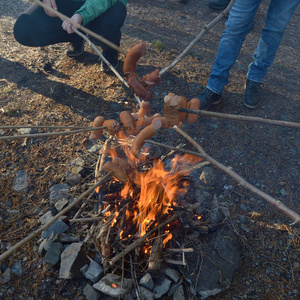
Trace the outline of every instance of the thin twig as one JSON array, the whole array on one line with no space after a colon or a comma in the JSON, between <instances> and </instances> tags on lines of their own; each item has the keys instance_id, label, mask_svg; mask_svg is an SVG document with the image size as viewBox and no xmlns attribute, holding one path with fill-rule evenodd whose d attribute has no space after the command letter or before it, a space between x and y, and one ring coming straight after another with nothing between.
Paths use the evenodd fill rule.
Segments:
<instances>
[{"instance_id":1,"label":"thin twig","mask_svg":"<svg viewBox=\"0 0 300 300\"><path fill-rule=\"evenodd\" d=\"M163 227L168 224L175 220L179 215L180 214L175 214L172 216L163 223L159 225L150 231L145 234L145 235L141 237L131 244L121 252L111 259L110 259L108 263L112 266L114 264L128 253L133 250L140 245L149 237L155 232Z\"/></svg>"},{"instance_id":2,"label":"thin twig","mask_svg":"<svg viewBox=\"0 0 300 300\"><path fill-rule=\"evenodd\" d=\"M0 262L1 262L11 255L13 253L19 249L25 244L30 241L45 230L62 216L66 214L69 211L83 199L92 192L94 191L94 189L100 185L107 179L111 176L112 172L109 172L102 178L96 183L86 191L83 193L75 200L69 205L61 211L56 215L48 222L19 242L2 254L0 256Z\"/></svg>"},{"instance_id":3,"label":"thin twig","mask_svg":"<svg viewBox=\"0 0 300 300\"><path fill-rule=\"evenodd\" d=\"M183 57L187 55L187 53L191 50L204 34L212 28L219 20L223 18L223 16L227 14L233 5L235 1L236 0L231 0L230 2L224 11L223 11L212 21L207 25L205 25L205 26L198 35L188 46L169 66L161 70L159 74L161 76L167 71L171 68L175 66Z\"/></svg>"},{"instance_id":4,"label":"thin twig","mask_svg":"<svg viewBox=\"0 0 300 300\"><path fill-rule=\"evenodd\" d=\"M76 28L79 29L84 32L97 39L103 43L107 45L121 53L125 54L123 50L119 47L103 37L88 29L82 26L75 22L74 21L63 14L46 5L42 2L38 0L31 0L33 1L40 6L49 11L50 11L64 21L68 21L71 24Z\"/></svg>"},{"instance_id":5,"label":"thin twig","mask_svg":"<svg viewBox=\"0 0 300 300\"><path fill-rule=\"evenodd\" d=\"M295 220L295 222L300 222L300 215L286 206L280 201L263 192L257 188L246 181L246 180L229 168L220 163L207 154L200 145L193 140L189 135L182 130L176 126L174 126L174 129L189 141L201 154L204 158L216 167L226 173L238 182L238 184L249 190L260 197L268 202L280 210L285 214L291 218Z\"/></svg>"},{"instance_id":6,"label":"thin twig","mask_svg":"<svg viewBox=\"0 0 300 300\"><path fill-rule=\"evenodd\" d=\"M267 119L258 117L254 117L241 115L236 115L206 111L200 110L196 110L185 108L180 108L179 111L184 112L195 114L206 117L213 117L221 119L227 119L241 121L247 121L259 123L264 123L272 125L285 126L289 127L300 128L300 123L295 122L291 122L279 120Z\"/></svg>"}]
</instances>

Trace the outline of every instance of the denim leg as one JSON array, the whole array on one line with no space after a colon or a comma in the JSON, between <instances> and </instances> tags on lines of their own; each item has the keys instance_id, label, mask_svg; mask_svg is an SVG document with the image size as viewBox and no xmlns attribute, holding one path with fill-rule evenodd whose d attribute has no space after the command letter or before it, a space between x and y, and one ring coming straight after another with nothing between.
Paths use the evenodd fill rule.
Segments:
<instances>
[{"instance_id":1,"label":"denim leg","mask_svg":"<svg viewBox=\"0 0 300 300\"><path fill-rule=\"evenodd\" d=\"M253 22L257 10L262 0L236 0L229 13L229 17L225 24L226 28L221 37L217 54L207 85L207 88L217 94L222 94L225 85L227 85L230 71L238 56L243 42L246 36L252 28Z\"/></svg>"},{"instance_id":2,"label":"denim leg","mask_svg":"<svg viewBox=\"0 0 300 300\"><path fill-rule=\"evenodd\" d=\"M271 0L267 14L266 19L266 23L265 27L262 32L258 45L253 55L254 61L249 65L249 69L247 74L247 78L253 81L258 82L262 82L265 75L267 74L268 68L273 62L278 48L280 44L287 25L292 17L300 1L300 0L288 0L284 1L280 0Z\"/></svg>"}]
</instances>

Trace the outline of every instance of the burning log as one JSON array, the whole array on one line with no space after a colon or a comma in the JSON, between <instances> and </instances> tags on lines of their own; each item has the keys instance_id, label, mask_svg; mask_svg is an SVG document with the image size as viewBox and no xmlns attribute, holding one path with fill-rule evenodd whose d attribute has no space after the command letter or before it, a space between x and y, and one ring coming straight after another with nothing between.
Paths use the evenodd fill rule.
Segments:
<instances>
[{"instance_id":1,"label":"burning log","mask_svg":"<svg viewBox=\"0 0 300 300\"><path fill-rule=\"evenodd\" d=\"M163 241L162 236L158 236L160 237L155 238L152 244L151 253L149 258L148 271L149 273L154 272L154 273L158 271L162 268L163 261L162 259Z\"/></svg>"}]
</instances>

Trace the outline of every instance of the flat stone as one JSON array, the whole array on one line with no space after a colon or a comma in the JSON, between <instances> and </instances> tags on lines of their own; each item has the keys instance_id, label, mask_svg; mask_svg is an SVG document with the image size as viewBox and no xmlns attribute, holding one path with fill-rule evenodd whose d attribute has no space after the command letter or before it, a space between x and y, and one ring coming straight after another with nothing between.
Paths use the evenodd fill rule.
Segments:
<instances>
[{"instance_id":1,"label":"flat stone","mask_svg":"<svg viewBox=\"0 0 300 300\"><path fill-rule=\"evenodd\" d=\"M73 166L71 170L71 173L74 174L79 174L83 176L85 175L85 171L84 167L80 166L76 166L78 165L74 166Z\"/></svg>"},{"instance_id":2,"label":"flat stone","mask_svg":"<svg viewBox=\"0 0 300 300\"><path fill-rule=\"evenodd\" d=\"M171 268L167 268L165 271L165 274L171 279L175 282L177 283L180 279L181 275L179 271Z\"/></svg>"},{"instance_id":3,"label":"flat stone","mask_svg":"<svg viewBox=\"0 0 300 300\"><path fill-rule=\"evenodd\" d=\"M47 264L51 267L57 264L60 260L60 256L64 249L64 246L60 243L56 242L52 242L44 258L44 262Z\"/></svg>"},{"instance_id":4,"label":"flat stone","mask_svg":"<svg viewBox=\"0 0 300 300\"><path fill-rule=\"evenodd\" d=\"M123 278L117 275L113 274L106 274L101 280L93 285L93 287L103 293L112 297L116 297L123 296L130 293L132 289L133 283L132 279ZM121 286L122 282L123 280L123 286L122 284Z\"/></svg>"},{"instance_id":5,"label":"flat stone","mask_svg":"<svg viewBox=\"0 0 300 300\"><path fill-rule=\"evenodd\" d=\"M98 144L94 145L88 150L88 152L92 153L96 153L103 148L102 147L102 146Z\"/></svg>"},{"instance_id":6,"label":"flat stone","mask_svg":"<svg viewBox=\"0 0 300 300\"><path fill-rule=\"evenodd\" d=\"M140 279L139 284L149 290L152 291L154 287L154 282L150 274L151 273L147 273Z\"/></svg>"},{"instance_id":7,"label":"flat stone","mask_svg":"<svg viewBox=\"0 0 300 300\"><path fill-rule=\"evenodd\" d=\"M77 185L81 182L82 176L79 174L74 174L70 173L66 175L66 181L68 185L73 186Z\"/></svg>"},{"instance_id":8,"label":"flat stone","mask_svg":"<svg viewBox=\"0 0 300 300\"><path fill-rule=\"evenodd\" d=\"M16 174L16 176L13 182L12 188L13 190L18 192L26 188L28 184L28 175L26 171L17 171Z\"/></svg>"},{"instance_id":9,"label":"flat stone","mask_svg":"<svg viewBox=\"0 0 300 300\"><path fill-rule=\"evenodd\" d=\"M82 168L85 164L85 161L81 158L77 158L75 159L74 159L70 162L71 166L82 166Z\"/></svg>"},{"instance_id":10,"label":"flat stone","mask_svg":"<svg viewBox=\"0 0 300 300\"><path fill-rule=\"evenodd\" d=\"M64 199L69 199L70 197L70 192L69 194L70 188L70 186L66 184L59 184L55 185L50 188L50 204L54 204L58 201Z\"/></svg>"},{"instance_id":11,"label":"flat stone","mask_svg":"<svg viewBox=\"0 0 300 300\"><path fill-rule=\"evenodd\" d=\"M83 292L85 296L86 296L87 300L99 300L101 296L101 294L97 291L89 284L88 284L84 287Z\"/></svg>"},{"instance_id":12,"label":"flat stone","mask_svg":"<svg viewBox=\"0 0 300 300\"><path fill-rule=\"evenodd\" d=\"M103 276L104 272L103 268L96 262L92 260L87 270L83 273L84 277L85 277L90 280L94 283L98 282L102 276Z\"/></svg>"},{"instance_id":13,"label":"flat stone","mask_svg":"<svg viewBox=\"0 0 300 300\"><path fill-rule=\"evenodd\" d=\"M83 243L79 242L75 243L73 243L64 250L61 255L61 264L59 273L59 277L62 278L69 279L74 278L78 278L82 277L82 274L80 270L84 265L88 263L88 259L86 255L85 247L84 247Z\"/></svg>"},{"instance_id":14,"label":"flat stone","mask_svg":"<svg viewBox=\"0 0 300 300\"><path fill-rule=\"evenodd\" d=\"M22 135L32 134L36 132L37 131L33 128L20 128L19 130L18 128L18 133Z\"/></svg>"},{"instance_id":15,"label":"flat stone","mask_svg":"<svg viewBox=\"0 0 300 300\"><path fill-rule=\"evenodd\" d=\"M169 291L172 281L166 278L163 278L159 280L160 281L156 283L153 291L155 299L159 299L165 294Z\"/></svg>"},{"instance_id":16,"label":"flat stone","mask_svg":"<svg viewBox=\"0 0 300 300\"><path fill-rule=\"evenodd\" d=\"M67 234L63 233L59 233L55 235L53 239L53 242L59 242L63 244L68 244L76 242L79 242L79 238L75 236L71 236Z\"/></svg>"},{"instance_id":17,"label":"flat stone","mask_svg":"<svg viewBox=\"0 0 300 300\"><path fill-rule=\"evenodd\" d=\"M182 277L178 283L176 283L172 284L168 292L168 297L174 296L173 295L176 291L180 285L182 285L183 280Z\"/></svg>"},{"instance_id":18,"label":"flat stone","mask_svg":"<svg viewBox=\"0 0 300 300\"><path fill-rule=\"evenodd\" d=\"M14 275L21 276L23 272L22 271L22 265L21 261L16 261L11 267L11 271Z\"/></svg>"},{"instance_id":19,"label":"flat stone","mask_svg":"<svg viewBox=\"0 0 300 300\"><path fill-rule=\"evenodd\" d=\"M10 268L7 268L4 272L0 277L0 283L3 284L4 284L10 281L11 277L11 272Z\"/></svg>"},{"instance_id":20,"label":"flat stone","mask_svg":"<svg viewBox=\"0 0 300 300\"><path fill-rule=\"evenodd\" d=\"M53 232L54 235L65 232L68 228L69 226L61 220L59 219L57 220L49 226L46 230L42 232L42 237L45 239L49 238L52 232Z\"/></svg>"},{"instance_id":21,"label":"flat stone","mask_svg":"<svg viewBox=\"0 0 300 300\"><path fill-rule=\"evenodd\" d=\"M48 211L44 214L40 216L39 215L39 219L42 225L46 224L47 223L55 216L53 212L50 210Z\"/></svg>"},{"instance_id":22,"label":"flat stone","mask_svg":"<svg viewBox=\"0 0 300 300\"><path fill-rule=\"evenodd\" d=\"M145 288L142 286L139 287L140 291L141 295L142 295L144 300L154 300L155 298L154 299L154 294L149 290Z\"/></svg>"},{"instance_id":23,"label":"flat stone","mask_svg":"<svg viewBox=\"0 0 300 300\"><path fill-rule=\"evenodd\" d=\"M59 211L60 211L67 206L68 206L69 202L68 199L64 198L65 199L62 199L56 202L55 205L54 205L58 212Z\"/></svg>"},{"instance_id":24,"label":"flat stone","mask_svg":"<svg viewBox=\"0 0 300 300\"><path fill-rule=\"evenodd\" d=\"M176 290L174 294L173 295L173 300L184 300L186 299L184 294L184 290L182 285L180 285Z\"/></svg>"},{"instance_id":25,"label":"flat stone","mask_svg":"<svg viewBox=\"0 0 300 300\"><path fill-rule=\"evenodd\" d=\"M233 274L238 265L240 254L236 237L231 230L228 230L223 226L213 233L206 237L201 247L201 253L194 252L185 254L188 266L179 266L179 269L191 286L197 289L191 292L205 298L216 294L229 288L232 280ZM202 261L201 270L199 264L200 260Z\"/></svg>"}]
</instances>

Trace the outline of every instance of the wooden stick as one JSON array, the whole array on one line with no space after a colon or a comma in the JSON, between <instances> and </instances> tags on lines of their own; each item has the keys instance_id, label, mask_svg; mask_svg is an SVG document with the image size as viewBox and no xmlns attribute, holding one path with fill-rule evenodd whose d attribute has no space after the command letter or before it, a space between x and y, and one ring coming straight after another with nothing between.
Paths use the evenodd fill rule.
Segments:
<instances>
[{"instance_id":1,"label":"wooden stick","mask_svg":"<svg viewBox=\"0 0 300 300\"><path fill-rule=\"evenodd\" d=\"M61 211L56 215L48 222L19 242L2 254L0 256L0 262L1 262L11 255L13 253L19 249L25 244L30 241L35 237L40 234L45 230L52 224L62 216L64 215L76 205L84 198L92 192L98 186L103 183L106 179L110 177L112 172L108 172L105 176L86 191L83 193L75 200L69 205Z\"/></svg>"},{"instance_id":2,"label":"wooden stick","mask_svg":"<svg viewBox=\"0 0 300 300\"><path fill-rule=\"evenodd\" d=\"M260 197L268 202L280 210L285 214L296 221L294 222L296 223L300 222L300 215L286 206L280 201L263 192L254 186L249 183L243 178L231 169L225 166L214 159L207 154L198 143L197 143L189 136L182 130L176 126L174 126L174 129L188 140L201 154L204 158L216 167L226 173L238 182L238 184L249 190Z\"/></svg>"},{"instance_id":3,"label":"wooden stick","mask_svg":"<svg viewBox=\"0 0 300 300\"><path fill-rule=\"evenodd\" d=\"M181 112L185 112L195 114L206 117L213 117L221 119L227 119L241 121L247 121L259 123L264 123L272 125L285 126L289 127L300 128L300 123L279 120L267 119L258 117L254 117L241 115L236 115L206 111L200 110L196 110L185 108L180 108L179 111Z\"/></svg>"},{"instance_id":4,"label":"wooden stick","mask_svg":"<svg viewBox=\"0 0 300 300\"><path fill-rule=\"evenodd\" d=\"M230 2L224 11L223 11L212 21L207 25L205 25L205 26L198 35L188 46L169 66L161 70L159 74L161 76L167 71L171 68L175 66L183 57L187 55L187 53L191 50L204 34L216 24L217 24L218 21L223 18L224 15L227 14L233 5L235 1L236 0L231 0Z\"/></svg>"},{"instance_id":5,"label":"wooden stick","mask_svg":"<svg viewBox=\"0 0 300 300\"><path fill-rule=\"evenodd\" d=\"M114 264L128 253L133 250L140 245L149 237L155 232L175 220L179 215L180 214L175 214L172 216L163 223L159 225L141 237L131 244L121 252L111 259L110 259L108 263L112 266Z\"/></svg>"},{"instance_id":6,"label":"wooden stick","mask_svg":"<svg viewBox=\"0 0 300 300\"><path fill-rule=\"evenodd\" d=\"M75 130L71 131L57 132L48 133L30 134L21 135L11 136L2 136L1 135L0 140L13 140L23 138L35 138L51 136L62 135L73 134L90 131L98 129L104 129L107 127L103 126L101 127L99 127L95 128L91 127L83 129Z\"/></svg>"},{"instance_id":7,"label":"wooden stick","mask_svg":"<svg viewBox=\"0 0 300 300\"><path fill-rule=\"evenodd\" d=\"M84 27L75 22L71 19L54 9L46 5L42 2L38 0L33 0L35 3L47 10L50 11L64 21L68 21L71 24L76 28L79 29L84 32L97 39L103 43L107 45L121 53L126 54L122 49L108 40L103 37Z\"/></svg>"}]
</instances>

